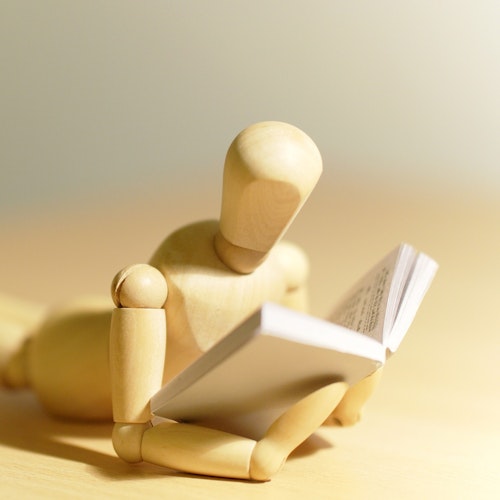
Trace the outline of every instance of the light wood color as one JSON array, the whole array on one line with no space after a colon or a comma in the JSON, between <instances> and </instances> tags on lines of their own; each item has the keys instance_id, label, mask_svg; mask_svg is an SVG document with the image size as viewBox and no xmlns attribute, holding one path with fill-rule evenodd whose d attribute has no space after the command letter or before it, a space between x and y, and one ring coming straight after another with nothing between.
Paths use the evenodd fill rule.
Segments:
<instances>
[{"instance_id":1,"label":"light wood color","mask_svg":"<svg viewBox=\"0 0 500 500\"><path fill-rule=\"evenodd\" d=\"M58 416L83 420L108 420L112 418L110 378L108 353L109 349L109 333L111 318L110 300L101 298L82 298L53 310L24 345L18 355L11 359L11 370L15 367L18 373L24 370L24 374L17 376L17 381L25 383L33 390L47 411ZM15 380L8 380L10 386L15 385Z\"/></svg>"},{"instance_id":2,"label":"light wood color","mask_svg":"<svg viewBox=\"0 0 500 500\"><path fill-rule=\"evenodd\" d=\"M140 423L147 422L151 417L149 402L150 398L161 388L166 345L166 318L164 309L132 309L125 308L114 310L112 316L110 342L110 366L113 418L115 422L129 423L134 422Z\"/></svg>"},{"instance_id":3,"label":"light wood color","mask_svg":"<svg viewBox=\"0 0 500 500\"><path fill-rule=\"evenodd\" d=\"M348 389L346 393L336 406L334 410L323 423L326 425L334 425L351 426L359 422L361 418L361 414L366 404L374 392L380 382L384 368L379 368L376 372L362 380Z\"/></svg>"},{"instance_id":4,"label":"light wood color","mask_svg":"<svg viewBox=\"0 0 500 500\"><path fill-rule=\"evenodd\" d=\"M23 343L25 339L27 332L39 325L46 313L46 307L32 302L9 296L0 293L0 330L2 333L2 347L0 350L0 367L7 365L3 377L3 383L7 385L22 387L28 384L26 376L26 370L24 364L25 360L21 352ZM0 368L0 386L1 384L2 374Z\"/></svg>"},{"instance_id":5,"label":"light wood color","mask_svg":"<svg viewBox=\"0 0 500 500\"><path fill-rule=\"evenodd\" d=\"M138 463L143 461L142 448L143 438L145 431L151 428L151 421L141 423L140 422L128 423L115 422L111 438L114 450L118 457L129 463Z\"/></svg>"},{"instance_id":6,"label":"light wood color","mask_svg":"<svg viewBox=\"0 0 500 500\"><path fill-rule=\"evenodd\" d=\"M216 430L174 423L150 428L150 399L163 384L217 342L267 299L305 309L308 266L304 252L280 240L316 184L322 170L321 156L312 140L299 129L281 122L264 122L250 127L239 134L228 150L225 165L221 221L204 221L186 226L169 236L154 254L149 264L137 264L126 267L115 276L111 288L115 305L109 326L109 313L97 314L91 307L84 316L77 307L49 317L40 329L8 363L4 378L12 387L29 385L39 394L41 402L56 415L93 419L105 418L109 412L110 398L115 426L112 438L115 452L127 462L137 462L143 459L183 471L231 477L267 480L279 470L291 451L317 429L340 400L346 388L341 384L303 400L284 413L258 442ZM87 359L87 371L93 367L100 378L85 375L85 371L68 370L68 366L78 366L82 357ZM90 379L90 384L84 388L73 378ZM104 357L107 352L103 344L109 337L109 361ZM72 382L79 393L72 397ZM81 332L76 343L73 330Z\"/></svg>"},{"instance_id":7,"label":"light wood color","mask_svg":"<svg viewBox=\"0 0 500 500\"><path fill-rule=\"evenodd\" d=\"M221 262L214 249L213 243L218 227L217 221L203 221L182 228L169 236L151 258L150 263L164 274L168 284L169 294L166 306L168 333L164 380L170 379L213 345L259 307L264 300L279 302L288 300L289 292L295 296L294 304L303 309L307 304L306 281L297 286L297 276L290 259L285 259L283 253L290 254L289 246L279 242L270 252L267 259L252 273L242 275L235 273ZM307 258L303 252L296 248L294 261L299 270L307 268Z\"/></svg>"},{"instance_id":8,"label":"light wood color","mask_svg":"<svg viewBox=\"0 0 500 500\"><path fill-rule=\"evenodd\" d=\"M229 148L226 158L224 170L223 191L220 225L216 240L217 254L226 265L237 272L246 273L252 272L262 261L284 233L314 188L322 172L322 161L320 153L311 138L294 126L280 122L262 122L249 127L237 136Z\"/></svg>"},{"instance_id":9,"label":"light wood color","mask_svg":"<svg viewBox=\"0 0 500 500\"><path fill-rule=\"evenodd\" d=\"M320 389L300 400L274 421L261 439L257 441L218 430L190 424L177 423L172 421L165 422L145 430L141 450L142 458L148 462L182 471L213 476L267 481L280 471L290 453L320 427L328 415L343 397L348 387L345 383L337 382Z\"/></svg>"},{"instance_id":10,"label":"light wood color","mask_svg":"<svg viewBox=\"0 0 500 500\"><path fill-rule=\"evenodd\" d=\"M111 285L111 293L114 304L118 308L136 308L158 309L163 307L166 301L168 294L168 288L164 277L158 270L146 264L134 264L126 267L117 273Z\"/></svg>"},{"instance_id":11,"label":"light wood color","mask_svg":"<svg viewBox=\"0 0 500 500\"><path fill-rule=\"evenodd\" d=\"M131 466L116 457L110 438L113 428L110 422L92 423L55 419L42 408L32 392L0 390L0 497L49 499L84 498L180 498L189 500L222 499L376 499L401 498L413 500L428 498L494 499L499 497L498 464L500 460L499 350L498 279L500 275L500 199L489 200L475 192L453 194L452 187L435 195L426 189L401 193L372 184L368 189L344 179L341 166L327 164L324 177L286 236L304 245L311 259L311 304L314 315L327 316L331 305L362 272L403 238L437 259L441 268L404 343L387 364L381 383L365 409L361 422L353 427L323 427L294 451L276 477L265 483L199 477L144 463ZM94 291L108 297L109 284L116 270L143 257L145 248L152 248L172 228L217 212L219 180L177 185L166 177L163 182L155 181L145 198L136 195L84 207L63 206L52 213L38 210L23 217L3 216L0 254L2 291L52 306L67 297ZM127 232L117 221L126 220ZM335 182L328 182L331 170Z\"/></svg>"},{"instance_id":12,"label":"light wood color","mask_svg":"<svg viewBox=\"0 0 500 500\"><path fill-rule=\"evenodd\" d=\"M145 461L173 469L192 473L212 476L245 479L249 479L249 468L250 460L255 444L254 440L217 430L190 424L171 422L165 422L151 428L144 433L141 453Z\"/></svg>"},{"instance_id":13,"label":"light wood color","mask_svg":"<svg viewBox=\"0 0 500 500\"><path fill-rule=\"evenodd\" d=\"M257 480L268 480L280 470L291 452L317 430L330 412L330 408L334 408L341 400L348 388L348 384L337 382L322 388L305 397L280 416L269 428L262 439L258 441L252 454L250 465L250 477Z\"/></svg>"},{"instance_id":14,"label":"light wood color","mask_svg":"<svg viewBox=\"0 0 500 500\"><path fill-rule=\"evenodd\" d=\"M280 241L270 248L281 237L314 186L322 168L319 152L310 138L295 127L281 122L267 122L249 127L238 136L228 154L231 160L226 162L223 217L228 227L236 227L231 218L243 222L243 216L251 218L249 199L253 199L258 216L244 227L252 234L250 240L240 240L244 232L240 227L230 259L232 264L247 262L248 249L241 246L251 240L258 241L258 252L265 248L266 259L253 272L242 275L229 268L216 252L214 244L220 223L214 219L184 226L168 236L154 253L149 263L160 271L167 283L169 292L166 308L168 334L163 381L169 380L224 336L265 301L285 302L305 310L307 301L307 258L302 251ZM54 312L45 320L22 350L13 356L2 371L9 386L32 386L48 410L57 415L85 419L111 419L110 376L107 355L111 317L111 309L107 303L79 300ZM293 189L299 193L300 203L294 204L292 209L280 193L281 186L284 190ZM120 291L121 299L127 306L129 299L123 284L124 274L119 272L112 287ZM240 210L235 200L228 204L232 189L240 190L245 202ZM247 185L251 187L252 197L243 196ZM281 201L280 207L274 206L272 199L276 195ZM131 297L132 301L149 301L146 297ZM84 378L79 375L88 371L93 367L91 375ZM129 278L125 281L133 289L135 285ZM236 179L235 183L228 183L227 178ZM60 372L66 375L61 382ZM72 387L78 388L74 396Z\"/></svg>"},{"instance_id":15,"label":"light wood color","mask_svg":"<svg viewBox=\"0 0 500 500\"><path fill-rule=\"evenodd\" d=\"M117 308L113 311L111 323L109 358L110 365L113 420L119 423L145 423L151 420L150 398L161 388L165 356L167 327L165 311L162 307L167 298L167 288L165 280L159 271L147 265L135 265L120 271L113 282L112 293Z\"/></svg>"}]
</instances>

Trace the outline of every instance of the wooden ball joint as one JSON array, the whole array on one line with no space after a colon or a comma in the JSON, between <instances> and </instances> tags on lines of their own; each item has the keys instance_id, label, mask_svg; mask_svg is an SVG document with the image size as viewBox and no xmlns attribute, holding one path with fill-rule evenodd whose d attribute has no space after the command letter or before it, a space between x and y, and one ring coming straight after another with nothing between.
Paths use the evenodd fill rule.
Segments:
<instances>
[{"instance_id":1,"label":"wooden ball joint","mask_svg":"<svg viewBox=\"0 0 500 500\"><path fill-rule=\"evenodd\" d=\"M168 288L164 276L155 268L146 264L137 264L126 267L117 274L113 280L111 287L111 294L116 307L119 308L140 308L159 309L163 307L166 301L168 293Z\"/></svg>"},{"instance_id":2,"label":"wooden ball joint","mask_svg":"<svg viewBox=\"0 0 500 500\"><path fill-rule=\"evenodd\" d=\"M10 387L30 385L47 409L55 415L91 420L113 419L115 423L112 439L117 454L127 462L145 461L186 472L267 481L280 469L290 452L327 420L349 424L355 421L374 383L357 392L340 382L325 386L294 405L275 421L259 441L200 426L170 421L151 426L150 400L160 387L212 346L266 301L274 301L301 310L307 309L307 289L308 261L301 249L281 239L315 185L322 171L321 156L313 141L296 127L280 122L263 122L251 126L238 135L229 148L224 167L222 206L220 220L202 221L179 229L165 239L148 263L129 266L118 273L112 283L113 310L93 302L78 302L49 317L2 369L3 382Z\"/></svg>"},{"instance_id":3,"label":"wooden ball joint","mask_svg":"<svg viewBox=\"0 0 500 500\"><path fill-rule=\"evenodd\" d=\"M112 315L110 337L110 360L112 405L115 424L112 436L113 445L117 454L127 462L138 462L142 460L141 447L143 434L150 426L151 414L149 404L151 397L161 388L166 344L166 319L163 307L168 296L168 288L164 276L155 268L146 264L137 264L125 268L117 274L112 284L111 291L116 308Z\"/></svg>"}]
</instances>

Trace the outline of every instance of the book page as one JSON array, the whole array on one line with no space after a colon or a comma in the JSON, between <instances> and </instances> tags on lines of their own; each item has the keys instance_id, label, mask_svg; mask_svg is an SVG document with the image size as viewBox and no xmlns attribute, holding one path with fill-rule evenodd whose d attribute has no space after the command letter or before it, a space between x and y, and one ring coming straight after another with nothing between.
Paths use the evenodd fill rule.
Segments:
<instances>
[{"instance_id":1,"label":"book page","mask_svg":"<svg viewBox=\"0 0 500 500\"><path fill-rule=\"evenodd\" d=\"M354 384L374 371L382 365L385 357L385 348L374 341L373 358L286 339L281 331L278 337L269 332L260 330L238 349L211 366L202 373L192 374L192 383L183 384L182 390L169 391L170 384L175 384L175 378L151 399L151 409L155 415L179 421L198 421L209 418L228 418L273 408L284 409L316 390L330 383L343 380L350 384ZM331 325L330 337L335 335L335 325Z\"/></svg>"},{"instance_id":2,"label":"book page","mask_svg":"<svg viewBox=\"0 0 500 500\"><path fill-rule=\"evenodd\" d=\"M374 267L361 279L356 283L333 310L328 319L332 322L371 337L382 343L384 342L384 325L387 313L391 287L394 281L395 272L403 245L393 251Z\"/></svg>"},{"instance_id":3,"label":"book page","mask_svg":"<svg viewBox=\"0 0 500 500\"><path fill-rule=\"evenodd\" d=\"M326 321L267 302L263 307L163 387L151 400L151 409L155 415L182 421L197 421L209 418L232 417L272 408L285 408L319 388L329 383L342 380L352 385L375 371L385 360L386 351L384 346L370 338Z\"/></svg>"},{"instance_id":4,"label":"book page","mask_svg":"<svg viewBox=\"0 0 500 500\"><path fill-rule=\"evenodd\" d=\"M392 251L355 284L334 309L327 321L268 302L162 388L151 400L151 409L156 415L179 420L190 421L250 414L273 408L284 408L325 384L339 380L353 384L373 372L385 362L388 349L393 351L402 340L435 273L437 266L431 259L415 252L409 245L403 244ZM385 342L384 334L394 332L394 337Z\"/></svg>"},{"instance_id":5,"label":"book page","mask_svg":"<svg viewBox=\"0 0 500 500\"><path fill-rule=\"evenodd\" d=\"M415 261L410 274L407 280L404 292L401 298L396 315L395 320L392 325L389 337L386 344L391 352L395 352L399 346L414 319L423 299L429 288L438 268L437 263L425 254L419 253Z\"/></svg>"},{"instance_id":6,"label":"book page","mask_svg":"<svg viewBox=\"0 0 500 500\"><path fill-rule=\"evenodd\" d=\"M387 348L392 336L395 323L402 309L402 303L404 302L408 289L409 282L415 269L415 264L419 255L415 249L407 244L401 244L397 262L395 266L394 273L389 294L387 308L383 328L383 343Z\"/></svg>"}]
</instances>

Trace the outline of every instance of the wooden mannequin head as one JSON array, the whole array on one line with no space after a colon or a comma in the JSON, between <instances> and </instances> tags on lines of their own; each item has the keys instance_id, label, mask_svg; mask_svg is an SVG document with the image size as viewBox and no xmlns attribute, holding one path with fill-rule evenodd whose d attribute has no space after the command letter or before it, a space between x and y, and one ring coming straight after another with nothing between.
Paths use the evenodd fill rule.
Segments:
<instances>
[{"instance_id":1,"label":"wooden mannequin head","mask_svg":"<svg viewBox=\"0 0 500 500\"><path fill-rule=\"evenodd\" d=\"M322 163L321 156L314 142L303 132L294 126L280 122L261 122L247 128L236 137L227 153L224 170L222 205L219 230L215 240L215 249L220 259L229 267L235 271L244 274L252 272L264 259L275 244L282 236L299 211L316 184L322 171Z\"/></svg>"}]
</instances>

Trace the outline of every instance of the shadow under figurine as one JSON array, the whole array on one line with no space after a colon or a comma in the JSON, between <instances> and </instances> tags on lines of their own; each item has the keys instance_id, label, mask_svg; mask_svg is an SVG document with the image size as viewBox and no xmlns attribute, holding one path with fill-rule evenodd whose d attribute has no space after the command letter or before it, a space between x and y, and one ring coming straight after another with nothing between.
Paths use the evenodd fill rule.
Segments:
<instances>
[{"instance_id":1,"label":"shadow under figurine","mask_svg":"<svg viewBox=\"0 0 500 500\"><path fill-rule=\"evenodd\" d=\"M3 369L3 384L12 387L32 387L47 410L58 416L88 420L113 419L115 423L112 438L116 454L129 463L145 461L181 471L207 475L267 481L279 471L291 452L325 422L351 426L358 420L360 411L378 381L380 370L349 389L343 381L327 385L299 401L273 422L261 439L256 440L194 424L166 421L156 425L151 424L150 398L169 380L211 347L266 301L273 301L300 310L307 310L308 260L299 248L280 239L313 189L322 171L321 156L314 142L299 129L281 122L262 122L249 127L239 134L229 148L225 162L222 205L220 221L204 221L184 227L170 235L155 252L149 263L132 265L119 272L112 283L112 295L116 306L115 310L88 303L76 303L47 318L11 357Z\"/></svg>"}]
</instances>

